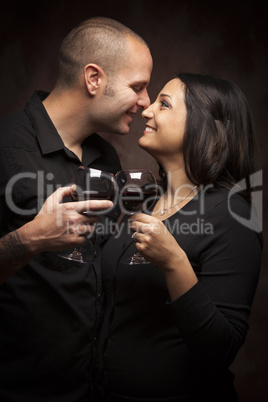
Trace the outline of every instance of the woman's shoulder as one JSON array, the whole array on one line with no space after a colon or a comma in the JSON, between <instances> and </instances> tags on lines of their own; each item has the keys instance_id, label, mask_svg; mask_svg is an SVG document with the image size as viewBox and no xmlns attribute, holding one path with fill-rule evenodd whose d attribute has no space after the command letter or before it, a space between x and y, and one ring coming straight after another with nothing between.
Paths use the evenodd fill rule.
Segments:
<instances>
[{"instance_id":1,"label":"woman's shoulder","mask_svg":"<svg viewBox=\"0 0 268 402\"><path fill-rule=\"evenodd\" d=\"M222 227L226 227L230 231L242 233L248 232L255 233L261 242L262 235L261 234L262 230L261 225L261 205L259 205L255 202L253 196L253 202L249 203L235 188L232 189L214 189L211 191L205 192L201 197L203 196L204 210L204 215L217 226L218 222Z\"/></svg>"},{"instance_id":2,"label":"woman's shoulder","mask_svg":"<svg viewBox=\"0 0 268 402\"><path fill-rule=\"evenodd\" d=\"M183 208L188 214L190 210L194 214L202 215L204 217L208 217L221 210L221 214L228 214L232 209L241 211L244 216L249 216L251 210L251 206L249 202L237 192L224 188L217 189L210 186L201 186L197 195Z\"/></svg>"},{"instance_id":3,"label":"woman's shoulder","mask_svg":"<svg viewBox=\"0 0 268 402\"><path fill-rule=\"evenodd\" d=\"M201 187L199 194L199 202L202 204L206 214L210 214L214 211L218 209L228 212L233 208L237 210L237 207L241 211L247 215L249 214L253 206L239 193L238 189L234 188L230 189L224 188L211 188Z\"/></svg>"}]
</instances>

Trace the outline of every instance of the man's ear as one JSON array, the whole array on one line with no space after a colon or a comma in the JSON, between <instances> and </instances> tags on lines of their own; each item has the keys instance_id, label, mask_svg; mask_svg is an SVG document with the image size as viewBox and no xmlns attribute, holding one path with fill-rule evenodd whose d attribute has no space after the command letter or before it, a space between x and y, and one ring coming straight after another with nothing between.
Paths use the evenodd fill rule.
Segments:
<instances>
[{"instance_id":1,"label":"man's ear","mask_svg":"<svg viewBox=\"0 0 268 402\"><path fill-rule=\"evenodd\" d=\"M89 64L85 66L84 71L84 78L85 84L89 94L91 95L95 95L98 89L101 85L105 78L105 74L101 67L96 64Z\"/></svg>"}]
</instances>

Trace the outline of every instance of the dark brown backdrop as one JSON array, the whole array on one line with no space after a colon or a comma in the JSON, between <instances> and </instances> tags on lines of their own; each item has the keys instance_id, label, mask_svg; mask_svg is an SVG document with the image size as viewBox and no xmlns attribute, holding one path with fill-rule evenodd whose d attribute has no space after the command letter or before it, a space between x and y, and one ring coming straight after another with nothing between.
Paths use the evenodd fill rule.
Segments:
<instances>
[{"instance_id":1,"label":"dark brown backdrop","mask_svg":"<svg viewBox=\"0 0 268 402\"><path fill-rule=\"evenodd\" d=\"M97 2L78 0L73 1L61 0L38 2L11 0L5 6L1 5L0 46L0 116L22 108L35 89L51 90L56 76L56 60L59 44L68 31L77 23L91 16L101 15L117 19L141 34L149 44L154 58L154 67L149 93L153 100L165 82L174 76L177 71L189 71L213 74L233 81L239 85L246 95L251 107L259 150L258 158L261 169L266 170L268 161L267 154L267 70L268 66L267 53L267 14L264 3L230 0L219 2L210 0L190 1L114 0L101 0ZM240 395L240 402L268 402L268 349L267 345L268 329L267 317L268 307L267 276L266 267L268 255L264 251L261 275L250 321L250 328L246 342L233 365L233 370L236 375L236 385ZM118 150L124 168L147 167L155 169L156 165L150 157L137 146L137 141L143 130L144 123L141 118L134 123L128 136L124 137L105 134ZM264 185L264 207L267 201L267 193ZM264 214L264 230L266 221Z\"/></svg>"}]
</instances>

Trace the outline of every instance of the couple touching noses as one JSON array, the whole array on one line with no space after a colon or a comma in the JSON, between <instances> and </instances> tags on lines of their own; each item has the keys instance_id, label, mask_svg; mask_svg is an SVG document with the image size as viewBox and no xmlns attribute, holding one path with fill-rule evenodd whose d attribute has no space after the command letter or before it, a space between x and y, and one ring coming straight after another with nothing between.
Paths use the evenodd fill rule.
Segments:
<instances>
[{"instance_id":1,"label":"couple touching noses","mask_svg":"<svg viewBox=\"0 0 268 402\"><path fill-rule=\"evenodd\" d=\"M0 400L16 402L20 400L60 402L181 401L231 402L238 401L229 367L246 337L248 320L259 273L262 237L251 220L248 225L243 224L251 215L250 175L255 171L251 119L246 99L238 87L231 82L206 75L184 73L169 81L151 105L147 91L153 65L149 47L141 37L117 21L101 17L93 17L76 26L63 41L59 52L57 81L51 93L36 91L23 110L0 122L0 210L2 219L0 223L0 316L2 325L0 343ZM78 201L62 203L63 198L71 193L70 181L80 165L116 174L122 167L115 149L96 132L127 134L133 118L140 108L147 124L138 144L155 158L159 166L159 183L163 191L148 214L135 214L130 222L132 236L124 219L120 224L123 230L98 241L92 264L79 264L59 258L58 251L82 243L93 228L96 218L79 213L91 209L106 209L112 205L106 200L85 201L82 211ZM149 263L131 267L124 262L137 250ZM89 232L67 231L69 217L79 226L86 227ZM213 228L207 233L192 230L201 221ZM43 172L41 187L36 185L37 172ZM239 211L241 221L234 218L229 209ZM119 217L115 214L106 218L113 223ZM57 225L56 218L60 212L63 225ZM40 199L47 199L38 214ZM236 191L230 201L229 193L234 187ZM19 175L15 186L8 186Z\"/></svg>"}]
</instances>

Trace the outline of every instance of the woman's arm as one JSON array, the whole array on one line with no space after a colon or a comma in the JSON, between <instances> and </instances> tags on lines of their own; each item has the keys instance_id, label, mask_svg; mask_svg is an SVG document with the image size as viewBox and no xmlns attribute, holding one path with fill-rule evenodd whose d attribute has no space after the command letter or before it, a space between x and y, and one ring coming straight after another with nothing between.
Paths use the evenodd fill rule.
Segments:
<instances>
[{"instance_id":1,"label":"woman's arm","mask_svg":"<svg viewBox=\"0 0 268 402\"><path fill-rule=\"evenodd\" d=\"M181 296L197 283L197 277L185 253L163 223L158 219L145 214L136 214L133 219L131 225L132 230L138 232L135 236L136 248L141 253L151 262L159 267L164 273L169 293L171 300L174 300Z\"/></svg>"},{"instance_id":2,"label":"woman's arm","mask_svg":"<svg viewBox=\"0 0 268 402\"><path fill-rule=\"evenodd\" d=\"M233 218L224 202L219 204L207 218L213 227L213 235L198 238L198 242L193 241L192 247L198 248L199 256L199 273L194 271L186 255L177 243L174 237L164 229L161 221L157 222L153 217L136 215L133 230L147 232L135 235L137 249L144 254L144 256L162 269L164 273L171 300L170 307L174 312L180 333L191 352L209 363L227 366L231 363L244 341L248 327L248 318L259 275L261 248L260 238L259 234L244 226ZM248 205L238 200L238 208L242 216L248 216ZM157 233L157 224L159 228Z\"/></svg>"}]
</instances>

